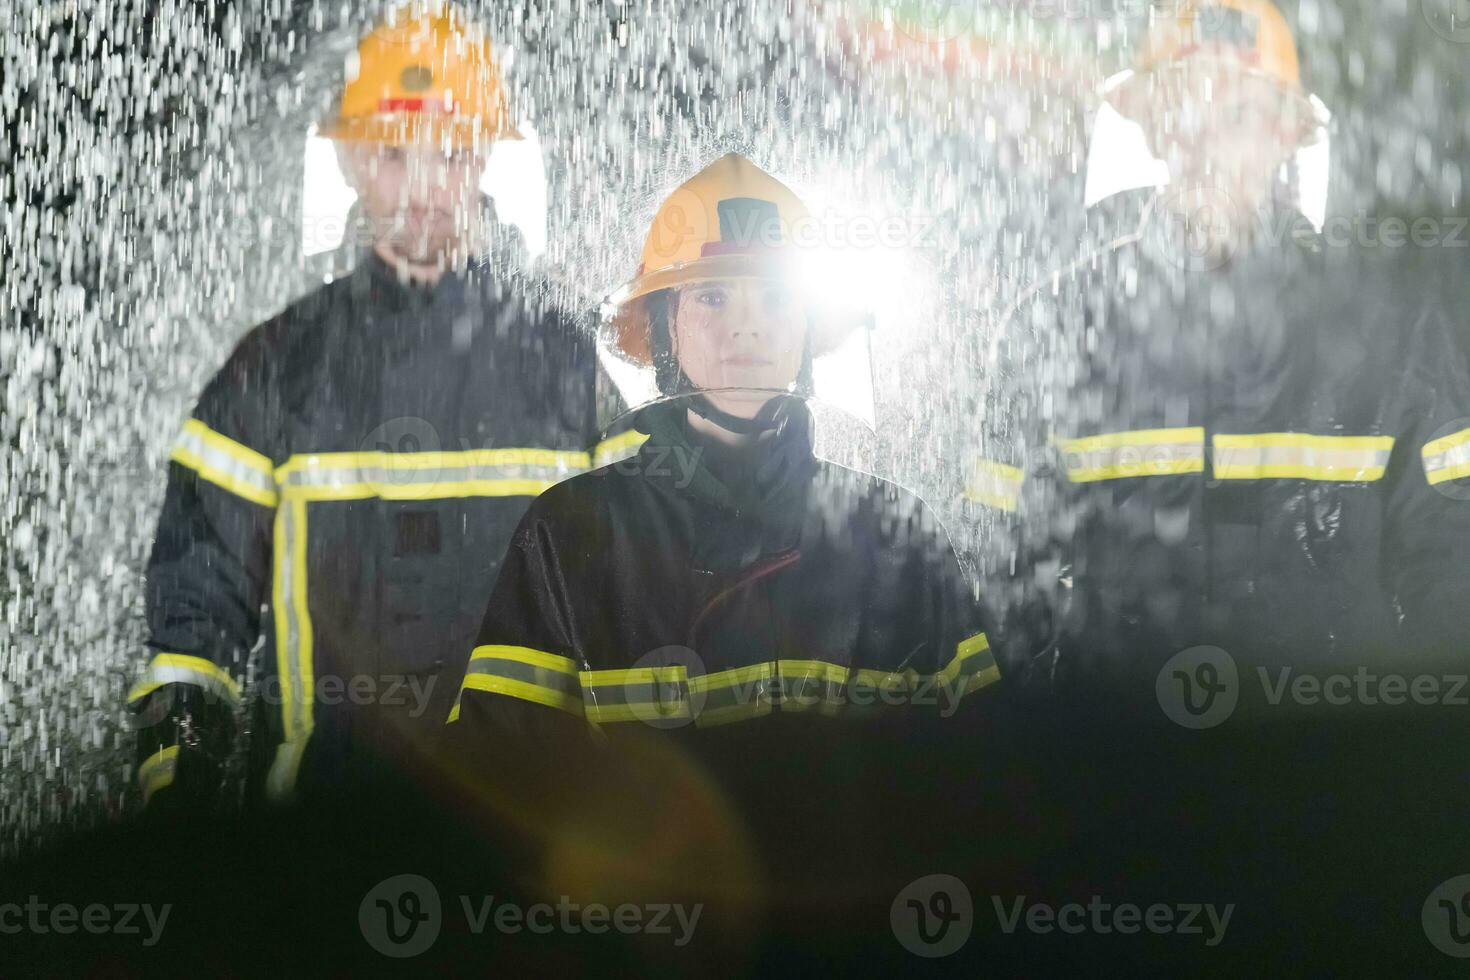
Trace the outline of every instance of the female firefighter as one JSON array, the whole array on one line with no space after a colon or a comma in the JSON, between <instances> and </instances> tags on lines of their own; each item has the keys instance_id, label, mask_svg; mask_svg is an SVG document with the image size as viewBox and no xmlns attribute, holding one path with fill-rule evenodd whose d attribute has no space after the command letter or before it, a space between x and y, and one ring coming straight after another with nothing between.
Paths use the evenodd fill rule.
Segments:
<instances>
[{"instance_id":1,"label":"female firefighter","mask_svg":"<svg viewBox=\"0 0 1470 980\"><path fill-rule=\"evenodd\" d=\"M689 812L667 780L629 778L616 750L657 740L664 760L670 738L730 803L729 818L753 835L767 864L787 870L811 854L809 831L821 832L824 854L850 832L853 847L870 849L876 832L913 789L937 798L948 778L930 748L961 743L953 717L964 697L1000 679L983 612L966 583L945 533L918 498L891 483L815 457L807 396L814 396L814 363L862 329L810 308L804 282L801 240L811 218L792 190L739 155L720 157L665 201L647 238L638 275L606 303L604 337L622 359L656 377L659 398L639 407L634 426L649 436L636 456L559 484L536 498L505 559L450 724L449 741L463 762L492 759L497 780L538 781L558 799L580 809L577 827L588 827L587 807L612 807L645 829L614 837L660 839L659 853L668 854L669 813ZM561 822L521 817L549 836ZM625 838L616 865L637 863ZM870 718L874 724L841 724L842 716Z\"/></svg>"}]
</instances>

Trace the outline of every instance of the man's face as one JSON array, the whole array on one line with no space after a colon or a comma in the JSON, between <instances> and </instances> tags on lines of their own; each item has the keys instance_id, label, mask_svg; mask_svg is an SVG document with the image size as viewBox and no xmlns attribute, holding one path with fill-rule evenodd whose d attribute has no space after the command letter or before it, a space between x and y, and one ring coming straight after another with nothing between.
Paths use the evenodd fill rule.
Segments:
<instances>
[{"instance_id":1,"label":"man's face","mask_svg":"<svg viewBox=\"0 0 1470 980\"><path fill-rule=\"evenodd\" d=\"M753 418L775 390L784 390L796 379L801 367L807 328L805 306L788 285L761 280L727 280L701 283L678 290L671 309L674 354L691 382L701 389L733 388L742 390L709 392L707 396L718 408L738 417Z\"/></svg>"},{"instance_id":2,"label":"man's face","mask_svg":"<svg viewBox=\"0 0 1470 980\"><path fill-rule=\"evenodd\" d=\"M370 223L376 245L391 256L419 266L451 265L465 257L479 225L478 188L488 160L488 152L468 149L445 150L430 146L395 147L371 142L344 142L338 144L339 161L350 184L356 192L364 215Z\"/></svg>"},{"instance_id":3,"label":"man's face","mask_svg":"<svg viewBox=\"0 0 1470 980\"><path fill-rule=\"evenodd\" d=\"M1270 80L1248 72L1226 59L1201 59L1178 66L1159 80L1157 106L1145 125L1154 153L1168 164L1171 186L1183 191L1206 189L1226 195L1237 212L1251 213L1264 202L1278 169L1298 149L1298 103Z\"/></svg>"}]
</instances>

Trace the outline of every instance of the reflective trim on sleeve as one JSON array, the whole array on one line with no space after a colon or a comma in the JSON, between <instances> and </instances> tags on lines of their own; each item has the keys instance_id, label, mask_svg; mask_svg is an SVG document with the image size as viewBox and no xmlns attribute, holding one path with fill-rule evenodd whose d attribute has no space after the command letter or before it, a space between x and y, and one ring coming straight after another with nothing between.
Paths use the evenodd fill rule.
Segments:
<instances>
[{"instance_id":1,"label":"reflective trim on sleeve","mask_svg":"<svg viewBox=\"0 0 1470 980\"><path fill-rule=\"evenodd\" d=\"M982 631L957 644L955 657L936 675L941 689L949 693L955 701L1000 680L1000 673L986 635Z\"/></svg>"},{"instance_id":2,"label":"reflective trim on sleeve","mask_svg":"<svg viewBox=\"0 0 1470 980\"><path fill-rule=\"evenodd\" d=\"M691 718L690 689L686 668L681 665L661 667L582 671L579 676L583 702L588 720L597 723L633 721L658 722Z\"/></svg>"},{"instance_id":3,"label":"reflective trim on sleeve","mask_svg":"<svg viewBox=\"0 0 1470 980\"><path fill-rule=\"evenodd\" d=\"M581 715L583 711L576 664L568 658L525 647L504 645L487 645L474 648L460 692L472 690L508 696ZM448 719L450 723L458 720L460 704L458 697Z\"/></svg>"},{"instance_id":4,"label":"reflective trim on sleeve","mask_svg":"<svg viewBox=\"0 0 1470 980\"><path fill-rule=\"evenodd\" d=\"M1056 444L1061 453L1069 480L1078 483L1118 479L1200 473L1204 468L1204 429L1200 427L1175 428L1116 432L1081 438L1058 439Z\"/></svg>"},{"instance_id":5,"label":"reflective trim on sleeve","mask_svg":"<svg viewBox=\"0 0 1470 980\"><path fill-rule=\"evenodd\" d=\"M218 695L236 705L240 703L241 691L240 684L223 669L209 660L195 656L172 653L160 653L153 658L143 676L127 695L127 704L132 705L166 684L173 683L191 684Z\"/></svg>"},{"instance_id":6,"label":"reflective trim on sleeve","mask_svg":"<svg viewBox=\"0 0 1470 980\"><path fill-rule=\"evenodd\" d=\"M1428 484L1433 485L1470 476L1470 427L1428 443L1420 450Z\"/></svg>"},{"instance_id":7,"label":"reflective trim on sleeve","mask_svg":"<svg viewBox=\"0 0 1470 980\"><path fill-rule=\"evenodd\" d=\"M266 783L270 798L279 801L287 799L293 790L300 763L314 727L314 708L311 693L314 689L313 634L307 598L307 517L305 500L289 499L276 512L274 531L274 554L273 610L275 619L277 668L280 684L284 741L277 749Z\"/></svg>"},{"instance_id":8,"label":"reflective trim on sleeve","mask_svg":"<svg viewBox=\"0 0 1470 980\"><path fill-rule=\"evenodd\" d=\"M707 727L769 715L780 701L780 684L777 662L766 662L690 678L691 695L700 705L695 719L698 726Z\"/></svg>"},{"instance_id":9,"label":"reflective trim on sleeve","mask_svg":"<svg viewBox=\"0 0 1470 980\"><path fill-rule=\"evenodd\" d=\"M1382 478L1394 443L1392 436L1317 436L1305 433L1283 432L1246 435L1216 434L1213 438L1214 476L1219 479L1300 479L1351 482L1372 482Z\"/></svg>"},{"instance_id":10,"label":"reflective trim on sleeve","mask_svg":"<svg viewBox=\"0 0 1470 980\"><path fill-rule=\"evenodd\" d=\"M161 749L152 755L138 767L137 778L142 793L145 806L157 791L173 784L176 775L179 751L179 746L175 745Z\"/></svg>"},{"instance_id":11,"label":"reflective trim on sleeve","mask_svg":"<svg viewBox=\"0 0 1470 980\"><path fill-rule=\"evenodd\" d=\"M616 435L598 443L591 454L591 466L596 469L635 455L649 435L633 430Z\"/></svg>"},{"instance_id":12,"label":"reflective trim on sleeve","mask_svg":"<svg viewBox=\"0 0 1470 980\"><path fill-rule=\"evenodd\" d=\"M975 461L970 481L965 488L964 496L967 500L1008 513L1014 512L1018 505L1025 474L1020 468L996 462L980 456Z\"/></svg>"},{"instance_id":13,"label":"reflective trim on sleeve","mask_svg":"<svg viewBox=\"0 0 1470 980\"><path fill-rule=\"evenodd\" d=\"M293 455L276 473L284 493L312 501L376 498L399 500L416 500L479 496L536 496L568 477L587 471L590 460L588 453L531 448L510 448L452 452L393 453L373 452Z\"/></svg>"},{"instance_id":14,"label":"reflective trim on sleeve","mask_svg":"<svg viewBox=\"0 0 1470 980\"><path fill-rule=\"evenodd\" d=\"M214 431L197 419L189 419L184 425L170 454L171 459L194 471L202 478L253 503L274 508L278 501L272 461L267 457Z\"/></svg>"}]
</instances>

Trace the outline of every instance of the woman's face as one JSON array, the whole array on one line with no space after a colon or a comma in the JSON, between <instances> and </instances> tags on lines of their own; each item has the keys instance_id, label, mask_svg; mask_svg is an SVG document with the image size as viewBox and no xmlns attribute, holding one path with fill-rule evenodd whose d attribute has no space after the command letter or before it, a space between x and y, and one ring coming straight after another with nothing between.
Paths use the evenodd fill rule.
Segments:
<instances>
[{"instance_id":1,"label":"woman's face","mask_svg":"<svg viewBox=\"0 0 1470 980\"><path fill-rule=\"evenodd\" d=\"M807 329L805 308L790 287L776 282L753 280L726 280L696 284L677 291L671 313L673 350L682 369L695 386L708 392L706 396L716 407L737 417L752 418L773 395L772 390L784 390L796 379L801 367Z\"/></svg>"}]
</instances>

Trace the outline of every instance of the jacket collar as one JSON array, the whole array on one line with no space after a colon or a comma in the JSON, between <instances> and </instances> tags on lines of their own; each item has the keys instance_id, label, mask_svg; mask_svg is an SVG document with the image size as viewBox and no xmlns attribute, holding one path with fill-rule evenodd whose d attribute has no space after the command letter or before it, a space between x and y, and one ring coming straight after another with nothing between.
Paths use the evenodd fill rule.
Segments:
<instances>
[{"instance_id":1,"label":"jacket collar","mask_svg":"<svg viewBox=\"0 0 1470 980\"><path fill-rule=\"evenodd\" d=\"M773 431L752 446L734 449L701 437L689 427L687 399L676 397L649 406L639 413L635 425L650 435L643 448L645 477L669 483L672 489L680 490L719 508L770 520L801 509L791 505L805 492L817 467L812 438L813 420L804 400L784 395ZM653 454L676 454L676 459L693 461L682 466L666 461L655 468ZM692 471L687 487L673 486L673 481Z\"/></svg>"}]
</instances>

